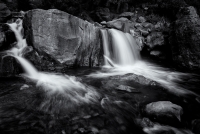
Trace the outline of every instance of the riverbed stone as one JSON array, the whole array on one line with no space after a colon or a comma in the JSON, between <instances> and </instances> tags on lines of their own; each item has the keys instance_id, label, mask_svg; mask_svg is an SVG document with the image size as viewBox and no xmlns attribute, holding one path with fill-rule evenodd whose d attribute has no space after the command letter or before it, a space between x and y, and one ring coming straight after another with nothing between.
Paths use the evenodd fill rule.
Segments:
<instances>
[{"instance_id":1,"label":"riverbed stone","mask_svg":"<svg viewBox=\"0 0 200 134\"><path fill-rule=\"evenodd\" d=\"M100 39L100 35L99 28L88 22L83 20L64 12L54 9L48 10L36 9L28 12L25 16L23 26L24 26L25 36L27 40L28 45L31 45L39 53L37 54L47 55L56 61L63 65L76 66L100 66L100 50L101 48L100 43L101 43Z\"/></svg>"},{"instance_id":2,"label":"riverbed stone","mask_svg":"<svg viewBox=\"0 0 200 134\"><path fill-rule=\"evenodd\" d=\"M153 102L145 106L144 110L147 116L156 120L164 122L167 121L171 122L170 121L170 120L172 121L176 121L178 119L180 121L181 121L181 117L183 113L183 110L181 106L171 103L173 102L167 101L159 101L157 102Z\"/></svg>"}]
</instances>

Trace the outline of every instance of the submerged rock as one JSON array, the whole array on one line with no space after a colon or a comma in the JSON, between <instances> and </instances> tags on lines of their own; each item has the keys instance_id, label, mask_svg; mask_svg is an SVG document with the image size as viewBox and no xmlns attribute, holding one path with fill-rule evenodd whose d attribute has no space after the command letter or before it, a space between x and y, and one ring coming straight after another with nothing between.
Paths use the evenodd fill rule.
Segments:
<instances>
[{"instance_id":1,"label":"submerged rock","mask_svg":"<svg viewBox=\"0 0 200 134\"><path fill-rule=\"evenodd\" d=\"M166 119L168 121L173 120L177 120L174 118L177 118L180 122L181 120L181 115L183 114L183 110L181 106L174 104L169 101L159 101L157 102L153 102L147 105L146 106L144 110L147 116L158 120L159 121L165 122Z\"/></svg>"},{"instance_id":2,"label":"submerged rock","mask_svg":"<svg viewBox=\"0 0 200 134\"><path fill-rule=\"evenodd\" d=\"M109 78L112 80L122 80L120 81L124 80L129 81L133 81L140 84L145 85L153 85L151 86L160 85L156 82L146 78L143 76L138 75L134 74L129 73L131 74L126 74L122 76L118 75L120 76L114 76Z\"/></svg>"},{"instance_id":3,"label":"submerged rock","mask_svg":"<svg viewBox=\"0 0 200 134\"><path fill-rule=\"evenodd\" d=\"M100 65L100 37L99 28L88 22L83 20L64 12L57 10L51 9L53 10L47 10L35 9L37 10L32 10L28 12L25 16L24 21L24 25L25 35L28 44L33 46L33 47L39 54L46 55L50 57L61 64L65 65L74 66L96 66Z\"/></svg>"}]
</instances>

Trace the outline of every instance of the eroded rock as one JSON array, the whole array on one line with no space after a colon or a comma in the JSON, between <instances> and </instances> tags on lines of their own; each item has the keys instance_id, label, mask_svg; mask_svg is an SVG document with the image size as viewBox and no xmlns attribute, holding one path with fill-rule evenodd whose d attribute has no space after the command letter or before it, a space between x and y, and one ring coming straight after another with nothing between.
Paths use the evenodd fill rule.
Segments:
<instances>
[{"instance_id":1,"label":"eroded rock","mask_svg":"<svg viewBox=\"0 0 200 134\"><path fill-rule=\"evenodd\" d=\"M174 104L169 101L159 101L157 102L153 102L147 105L146 106L144 110L147 116L155 119L161 120L165 121L163 120L169 120L170 122L170 119L173 120L175 119L176 121L176 117L180 122L181 120L181 115L183 114L183 110L181 106Z\"/></svg>"},{"instance_id":2,"label":"eroded rock","mask_svg":"<svg viewBox=\"0 0 200 134\"><path fill-rule=\"evenodd\" d=\"M24 21L24 26L25 34L28 44L33 46L33 48L39 53L37 54L47 55L56 61L63 65L67 65L72 66L74 65L79 66L96 66L100 65L100 37L99 28L88 22L83 20L64 12L57 10L51 9L53 10L47 10L35 9L37 10L32 10L28 12L25 16Z\"/></svg>"}]
</instances>

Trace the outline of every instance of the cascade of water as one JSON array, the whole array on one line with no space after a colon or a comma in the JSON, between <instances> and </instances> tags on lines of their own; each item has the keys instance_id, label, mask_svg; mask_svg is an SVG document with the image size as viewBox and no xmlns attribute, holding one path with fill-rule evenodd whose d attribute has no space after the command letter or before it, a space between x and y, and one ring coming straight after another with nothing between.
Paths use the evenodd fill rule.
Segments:
<instances>
[{"instance_id":1,"label":"cascade of water","mask_svg":"<svg viewBox=\"0 0 200 134\"><path fill-rule=\"evenodd\" d=\"M131 35L127 33L128 34L124 34L123 32L113 29L110 29L109 32L111 36L113 52L113 57L110 57L113 61L119 65L125 66L126 65L133 65L139 58L139 54L137 48L136 42L132 42L134 41L133 37L131 37Z\"/></svg>"},{"instance_id":2,"label":"cascade of water","mask_svg":"<svg viewBox=\"0 0 200 134\"><path fill-rule=\"evenodd\" d=\"M137 75L140 75L157 82L159 83L169 91L177 95L193 94L197 95L196 94L181 87L175 82L177 81L181 81L181 77L186 76L188 75L186 74L185 74L177 72L173 72L167 69L141 60L139 52L139 48L135 40L130 34L119 31L114 29L111 29L107 31L111 34L106 34L104 32L104 36L102 36L105 43L104 46L105 51L104 52L106 58L105 58L110 65L115 67L111 70L110 68L108 72L99 72L88 75L90 77L107 77L117 75L123 75L129 73L133 73ZM108 47L108 41L105 41L109 38L111 38L112 43L112 47L110 47L114 50L109 50ZM108 51L112 51L112 56L108 54L107 50ZM111 37L107 37L108 35L112 36Z\"/></svg>"},{"instance_id":3,"label":"cascade of water","mask_svg":"<svg viewBox=\"0 0 200 134\"><path fill-rule=\"evenodd\" d=\"M23 57L23 53L27 45L25 38L24 40L21 33L23 28L22 25L22 20L18 19L15 23L9 24L10 28L15 34L17 40L17 44L11 49L6 51L7 55L7 56L11 56L16 58L19 62L23 68L25 72L25 76L35 81L37 86L42 88L42 89L50 91L50 93L59 92L63 92L61 93L70 99L68 100L70 100L76 103L82 103L86 102L88 103L92 101L96 101L98 97L98 93L92 88L81 83L75 80L75 78L71 76L64 75L52 73L47 73L38 71L28 60Z\"/></svg>"}]
</instances>

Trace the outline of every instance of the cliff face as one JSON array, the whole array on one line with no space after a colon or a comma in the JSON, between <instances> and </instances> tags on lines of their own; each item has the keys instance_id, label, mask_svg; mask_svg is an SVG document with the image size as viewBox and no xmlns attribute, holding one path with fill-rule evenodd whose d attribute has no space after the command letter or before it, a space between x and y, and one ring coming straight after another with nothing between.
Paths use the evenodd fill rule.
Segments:
<instances>
[{"instance_id":1,"label":"cliff face","mask_svg":"<svg viewBox=\"0 0 200 134\"><path fill-rule=\"evenodd\" d=\"M178 66L186 68L186 69L195 70L200 68L200 43L200 19L194 7L184 7L186 8L182 8L177 15L177 19L174 25L174 33L172 37L171 37L173 42L172 43L172 56L174 61Z\"/></svg>"},{"instance_id":2,"label":"cliff face","mask_svg":"<svg viewBox=\"0 0 200 134\"><path fill-rule=\"evenodd\" d=\"M100 55L101 47L100 35L99 28L88 22L83 20L64 12L57 10L42 10L36 9L38 10L32 10L27 13L24 18L24 22L25 38L27 39L27 43L32 46L37 51L39 55L48 56L58 64L62 65L71 66L99 66L101 63ZM35 62L37 61L32 61Z\"/></svg>"}]
</instances>

